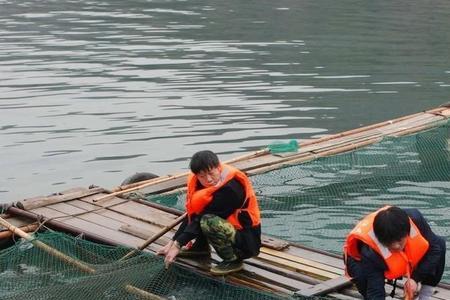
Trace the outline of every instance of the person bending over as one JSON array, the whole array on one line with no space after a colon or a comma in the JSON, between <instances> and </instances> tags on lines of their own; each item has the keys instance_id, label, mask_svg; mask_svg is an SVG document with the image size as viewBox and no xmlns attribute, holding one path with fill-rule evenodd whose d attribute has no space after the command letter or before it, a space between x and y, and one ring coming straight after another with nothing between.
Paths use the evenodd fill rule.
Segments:
<instances>
[{"instance_id":1,"label":"person bending over","mask_svg":"<svg viewBox=\"0 0 450 300\"><path fill-rule=\"evenodd\" d=\"M393 206L386 206L368 215L356 225L346 238L344 253L346 272L351 278L364 298L371 300L385 299L385 279L394 280L394 291L396 283L395 279L406 277L404 289L406 294L417 296L419 300L427 300L431 298L434 288L440 281L444 272L446 245L444 239L434 234L422 214L416 209L403 209Z\"/></svg>"}]
</instances>

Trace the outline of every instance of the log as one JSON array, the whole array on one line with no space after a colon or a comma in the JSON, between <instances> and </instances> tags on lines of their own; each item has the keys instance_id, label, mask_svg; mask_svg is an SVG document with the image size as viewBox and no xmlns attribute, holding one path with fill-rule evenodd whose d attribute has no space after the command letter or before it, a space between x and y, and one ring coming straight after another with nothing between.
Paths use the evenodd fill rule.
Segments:
<instances>
[{"instance_id":1,"label":"log","mask_svg":"<svg viewBox=\"0 0 450 300\"><path fill-rule=\"evenodd\" d=\"M24 226L18 228L21 230L28 233L29 232L34 232L38 227L38 225L36 224L31 224ZM0 240L10 238L12 235L13 237L13 232L12 232L9 230L5 231L0 232Z\"/></svg>"}]
</instances>

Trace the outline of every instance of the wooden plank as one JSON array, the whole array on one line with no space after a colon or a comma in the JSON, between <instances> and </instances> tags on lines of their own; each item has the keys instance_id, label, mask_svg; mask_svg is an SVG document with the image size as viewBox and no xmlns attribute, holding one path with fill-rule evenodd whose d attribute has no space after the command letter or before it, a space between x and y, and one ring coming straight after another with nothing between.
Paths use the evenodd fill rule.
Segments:
<instances>
[{"instance_id":1,"label":"wooden plank","mask_svg":"<svg viewBox=\"0 0 450 300\"><path fill-rule=\"evenodd\" d=\"M94 224L118 231L124 226L130 226L124 222L124 218L127 221L134 220L128 216L118 217L118 213L110 211L109 213L103 209L103 214L98 212L100 211L90 212L84 208L80 208L76 206L71 205L73 201L70 203L60 203L47 207L63 213L67 215L82 214L77 216L80 219L91 222ZM160 231L162 227L153 225L151 227L151 231L146 230L152 236L154 231L155 233ZM105 213L111 215L112 212L116 218L112 218L109 216L105 216ZM169 240L166 238L161 238L163 243L167 243ZM85 204L93 206L92 204L86 203ZM83 201L79 201L78 203L83 203ZM141 224L145 224L145 222L140 222ZM96 207L97 209L100 207Z\"/></svg>"},{"instance_id":2,"label":"wooden plank","mask_svg":"<svg viewBox=\"0 0 450 300\"><path fill-rule=\"evenodd\" d=\"M84 232L94 233L94 234L107 237L116 243L120 245L131 247L136 247L143 243L143 239L138 238L128 234L115 230L84 220L77 217L73 217L56 210L45 207L41 207L33 210L32 212L45 216L47 218L58 218L59 222L70 225ZM157 247L151 246L152 251L156 251Z\"/></svg>"},{"instance_id":3,"label":"wooden plank","mask_svg":"<svg viewBox=\"0 0 450 300\"><path fill-rule=\"evenodd\" d=\"M79 188L75 190L75 191L63 194L45 197L30 198L17 202L17 207L25 210L29 210L40 207L62 202L68 201L79 198L100 193L105 190L102 188L97 188L89 189Z\"/></svg>"},{"instance_id":4,"label":"wooden plank","mask_svg":"<svg viewBox=\"0 0 450 300\"><path fill-rule=\"evenodd\" d=\"M315 278L325 279L338 277L340 275L335 273L320 269L307 265L300 263L269 255L261 252L257 258L283 267L289 269L294 270L301 273L309 275Z\"/></svg>"},{"instance_id":5,"label":"wooden plank","mask_svg":"<svg viewBox=\"0 0 450 300\"><path fill-rule=\"evenodd\" d=\"M130 217L112 210L106 208L101 210L96 212L96 213L104 216L121 222L125 225L133 226L149 233L151 235L162 230L163 226L156 225ZM98 206L79 200L75 200L67 203L86 210L92 210L98 208Z\"/></svg>"},{"instance_id":6,"label":"wooden plank","mask_svg":"<svg viewBox=\"0 0 450 300\"><path fill-rule=\"evenodd\" d=\"M83 197L81 200L86 202L100 206L106 207L110 207L115 205L123 203L130 202L130 200L125 199L117 197L113 197L103 200L100 202L95 202L94 200L101 196L108 195L105 193L100 193L100 194L92 196Z\"/></svg>"},{"instance_id":7,"label":"wooden plank","mask_svg":"<svg viewBox=\"0 0 450 300\"><path fill-rule=\"evenodd\" d=\"M133 218L153 224L164 226L171 224L176 218L176 216L154 208L135 202L129 202L121 204L112 207L109 209L123 214L124 214Z\"/></svg>"},{"instance_id":8,"label":"wooden plank","mask_svg":"<svg viewBox=\"0 0 450 300\"><path fill-rule=\"evenodd\" d=\"M29 225L29 224L33 222L28 219L23 218L19 217L8 216L5 218L4 219L16 227L21 227ZM8 229L1 225L0 226L0 232L6 231L10 231Z\"/></svg>"},{"instance_id":9,"label":"wooden plank","mask_svg":"<svg viewBox=\"0 0 450 300\"><path fill-rule=\"evenodd\" d=\"M433 296L433 298L442 300L446 300L450 299L450 290L446 289L442 287L438 286L437 288L436 286L435 292Z\"/></svg>"},{"instance_id":10,"label":"wooden plank","mask_svg":"<svg viewBox=\"0 0 450 300\"><path fill-rule=\"evenodd\" d=\"M284 251L287 254L300 257L323 264L324 264L344 270L344 263L342 258L334 256L330 253L326 253L322 251L311 249L294 244L292 245Z\"/></svg>"},{"instance_id":11,"label":"wooden plank","mask_svg":"<svg viewBox=\"0 0 450 300\"><path fill-rule=\"evenodd\" d=\"M123 224L123 223L114 219L106 217L102 215L95 212L89 212L85 210L69 204L63 203L59 203L46 207L48 208L53 209L59 212L63 213L67 215L77 215L76 217L80 219L85 220L97 225L116 230L118 231Z\"/></svg>"},{"instance_id":12,"label":"wooden plank","mask_svg":"<svg viewBox=\"0 0 450 300\"><path fill-rule=\"evenodd\" d=\"M108 209L136 219L142 221L161 226L166 226L171 223L177 216L163 211L137 202L116 197L111 198L96 202L94 201L98 196L90 197L86 197L81 200L94 205L104 207Z\"/></svg>"},{"instance_id":13,"label":"wooden plank","mask_svg":"<svg viewBox=\"0 0 450 300\"><path fill-rule=\"evenodd\" d=\"M153 232L134 226L126 224L123 224L118 230L132 235L140 238L144 240L146 240L158 232ZM172 239L163 236L158 239L154 242L163 246L167 244Z\"/></svg>"},{"instance_id":14,"label":"wooden plank","mask_svg":"<svg viewBox=\"0 0 450 300\"><path fill-rule=\"evenodd\" d=\"M307 297L318 296L328 294L333 291L337 291L345 287L348 287L354 284L345 276L342 276L328 280L316 285L303 289L296 291L295 295L305 296Z\"/></svg>"},{"instance_id":15,"label":"wooden plank","mask_svg":"<svg viewBox=\"0 0 450 300\"><path fill-rule=\"evenodd\" d=\"M58 219L60 221L63 219L73 218L70 216L68 216L68 215L58 211L45 207L40 207L32 210L30 211L33 213L44 216L46 218Z\"/></svg>"},{"instance_id":16,"label":"wooden plank","mask_svg":"<svg viewBox=\"0 0 450 300\"><path fill-rule=\"evenodd\" d=\"M290 243L286 241L270 236L264 235L262 235L261 238L261 242L265 247L276 250L282 250L288 247L289 247Z\"/></svg>"},{"instance_id":17,"label":"wooden plank","mask_svg":"<svg viewBox=\"0 0 450 300\"><path fill-rule=\"evenodd\" d=\"M340 268L333 267L325 264L320 263L310 260L297 256L292 255L288 253L277 251L263 247L260 250L262 253L297 263L323 270L337 274L342 275L344 274L344 271Z\"/></svg>"},{"instance_id":18,"label":"wooden plank","mask_svg":"<svg viewBox=\"0 0 450 300\"><path fill-rule=\"evenodd\" d=\"M447 118L450 118L450 109L446 109L442 111L439 113Z\"/></svg>"}]
</instances>

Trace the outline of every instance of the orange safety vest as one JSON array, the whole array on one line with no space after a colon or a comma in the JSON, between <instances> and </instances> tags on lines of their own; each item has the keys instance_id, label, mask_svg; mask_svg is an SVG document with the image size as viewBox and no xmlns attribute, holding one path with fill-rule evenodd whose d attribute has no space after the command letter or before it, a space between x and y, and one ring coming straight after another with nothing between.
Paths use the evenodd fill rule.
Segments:
<instances>
[{"instance_id":1,"label":"orange safety vest","mask_svg":"<svg viewBox=\"0 0 450 300\"><path fill-rule=\"evenodd\" d=\"M202 212L205 207L212 201L214 193L234 178L240 182L244 188L245 196L246 198L243 206L248 203L247 207L238 209L231 215L227 219L236 229L240 230L244 228L240 223L238 217L242 211L247 211L252 221L252 226L256 226L260 224L260 212L257 200L253 188L249 179L243 172L229 165L224 164L220 164L219 168L221 169L220 179L218 184L214 186L198 189L198 179L196 175L192 173L188 176L187 191L186 209L189 218L194 214L198 214Z\"/></svg>"},{"instance_id":2,"label":"orange safety vest","mask_svg":"<svg viewBox=\"0 0 450 300\"><path fill-rule=\"evenodd\" d=\"M368 215L357 224L347 237L344 247L344 253L345 257L350 256L356 260L360 260L361 256L358 245L360 241L364 242L384 259L387 269L384 273L385 278L392 280L404 276L410 276L412 272L429 248L429 242L423 237L413 221L409 219L411 226L410 232L407 238L406 244L403 251L395 251L391 252L388 248L381 244L375 235L373 228L374 219L378 212L387 208L390 206L386 206L375 212Z\"/></svg>"}]
</instances>

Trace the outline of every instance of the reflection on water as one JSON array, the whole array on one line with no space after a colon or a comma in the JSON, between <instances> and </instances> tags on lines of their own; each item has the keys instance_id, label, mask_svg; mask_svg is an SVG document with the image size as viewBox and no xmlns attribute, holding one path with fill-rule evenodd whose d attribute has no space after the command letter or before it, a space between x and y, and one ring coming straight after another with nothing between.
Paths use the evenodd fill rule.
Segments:
<instances>
[{"instance_id":1,"label":"reflection on water","mask_svg":"<svg viewBox=\"0 0 450 300\"><path fill-rule=\"evenodd\" d=\"M0 70L2 175L0 181L1 201L12 201L22 197L48 193L79 185L86 186L93 183L111 188L136 171L148 171L160 174L177 172L186 168L188 158L197 150L210 148L226 159L243 152L261 148L275 140L302 139L352 128L429 108L444 102L448 94L448 22L449 3L445 0L429 4L418 1L363 3L348 0L337 3L326 1L210 1L206 3L198 1L38 1L0 0Z\"/></svg>"}]
</instances>

